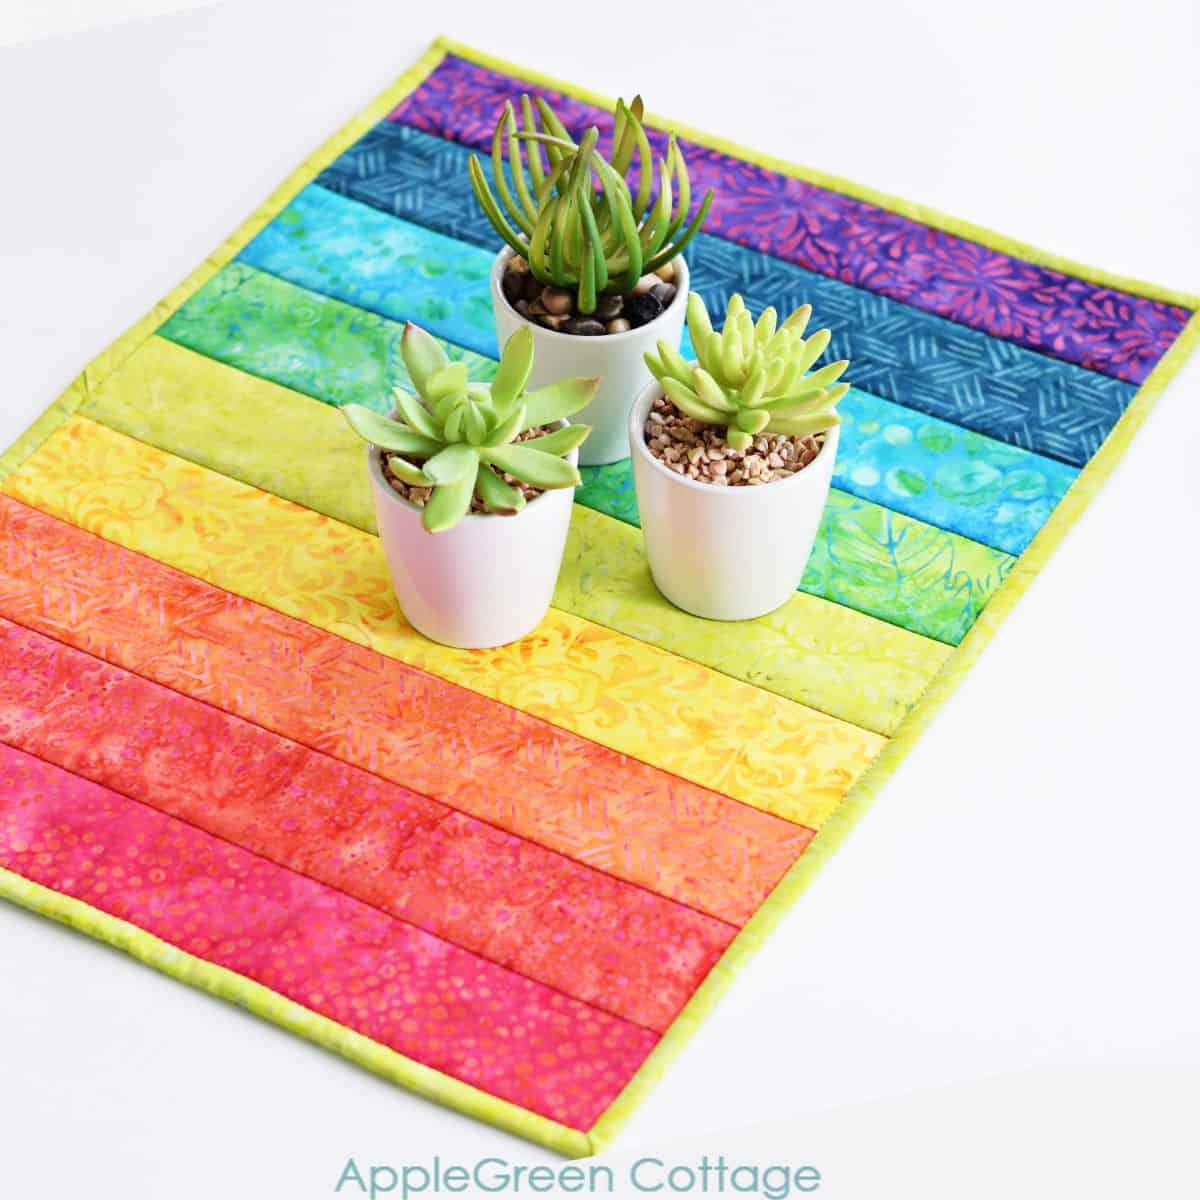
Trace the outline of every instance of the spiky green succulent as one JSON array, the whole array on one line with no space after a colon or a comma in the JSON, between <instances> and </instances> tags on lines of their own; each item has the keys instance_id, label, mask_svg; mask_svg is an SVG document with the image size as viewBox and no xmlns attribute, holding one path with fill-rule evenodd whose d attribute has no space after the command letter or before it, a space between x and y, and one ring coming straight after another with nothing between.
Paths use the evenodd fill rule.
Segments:
<instances>
[{"instance_id":1,"label":"spiky green succulent","mask_svg":"<svg viewBox=\"0 0 1200 1200\"><path fill-rule=\"evenodd\" d=\"M508 339L491 385L469 382L465 364L450 361L439 341L410 322L403 331L400 351L417 395L394 388L397 418L385 417L362 405L347 405L341 409L354 432L389 454L388 468L406 484L433 489L423 509L423 525L431 534L447 530L463 519L476 495L489 513L514 514L526 505L525 495L508 478L542 490L579 486L579 470L564 458L587 438L591 427L580 424L563 425L541 435L515 443L519 435L529 430L558 424L580 411L593 397L600 381L593 378L567 378L531 392L524 392L533 365L533 340L530 328L524 326Z\"/></svg>"},{"instance_id":2,"label":"spiky green succulent","mask_svg":"<svg viewBox=\"0 0 1200 1200\"><path fill-rule=\"evenodd\" d=\"M506 102L495 127L491 156L497 201L478 157L469 159L470 178L480 206L500 237L528 262L533 276L543 283L576 291L580 313L594 312L599 295L629 293L642 275L655 271L677 255L699 231L714 196L707 191L690 222L691 187L684 156L671 135L666 156L657 158L659 189L654 196L655 162L652 148L642 123L642 98L616 103L611 159L598 150L599 129L592 125L577 144L544 99L520 96L521 123L511 102ZM636 185L626 180L637 161Z\"/></svg>"},{"instance_id":3,"label":"spiky green succulent","mask_svg":"<svg viewBox=\"0 0 1200 1200\"><path fill-rule=\"evenodd\" d=\"M813 309L805 303L778 326L775 308L765 308L755 323L738 293L730 298L722 331L715 331L700 295L691 293L688 305L688 327L698 363L691 365L671 345L659 340L656 353L647 353L644 360L670 400L686 415L710 425L726 425L726 443L735 450L745 450L759 432L805 437L825 432L841 422L835 408L850 386L838 381L850 363L842 359L810 372L830 343L831 331L824 328L804 337Z\"/></svg>"}]
</instances>

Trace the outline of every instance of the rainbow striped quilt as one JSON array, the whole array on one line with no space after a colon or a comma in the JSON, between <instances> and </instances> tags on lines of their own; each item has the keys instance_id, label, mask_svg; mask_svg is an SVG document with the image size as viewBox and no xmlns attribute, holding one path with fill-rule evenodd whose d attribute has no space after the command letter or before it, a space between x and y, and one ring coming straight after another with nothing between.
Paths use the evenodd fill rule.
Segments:
<instances>
[{"instance_id":1,"label":"rainbow striped quilt","mask_svg":"<svg viewBox=\"0 0 1200 1200\"><path fill-rule=\"evenodd\" d=\"M495 651L448 650L416 635L397 610L376 536L361 448L336 409L350 401L383 408L404 373L398 334L410 318L436 334L477 380L493 374L497 350L487 281L496 238L472 199L465 163L489 142L497 106L519 90L546 92L568 124L612 130L606 100L444 41L320 149L187 280L94 362L0 460L0 895L118 946L164 972L235 1002L408 1088L571 1155L604 1147L745 961L842 840L1095 492L1200 333L1199 300L1091 270L899 200L761 156L678 125L696 190L716 189L710 220L689 253L693 286L717 312L738 289L752 308L810 303L853 368L833 491L803 584L783 609L750 623L719 626L672 609L652 587L627 463L585 470L553 609L533 635Z\"/></svg>"}]
</instances>

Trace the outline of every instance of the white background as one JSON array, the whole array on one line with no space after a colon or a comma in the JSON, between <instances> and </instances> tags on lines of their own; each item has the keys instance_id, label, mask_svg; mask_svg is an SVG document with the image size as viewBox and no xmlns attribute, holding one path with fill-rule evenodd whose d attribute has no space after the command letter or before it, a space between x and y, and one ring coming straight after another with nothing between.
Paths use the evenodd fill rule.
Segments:
<instances>
[{"instance_id":1,"label":"white background","mask_svg":"<svg viewBox=\"0 0 1200 1200\"><path fill-rule=\"evenodd\" d=\"M801 1161L837 1160L824 1195L938 1196L938 1170L973 1198L1003 1171L1016 1196L1066 1195L1050 1175L1109 1164L1109 1182L1147 1155L1181 1164L1173 1182L1140 1194L1195 1196L1177 1137L1181 1090L1200 1081L1196 745L1200 362L1171 386L1118 470L862 825L626 1129L619 1150L810 1114L788 1143ZM404 69L439 31L610 94L644 91L650 107L763 150L863 181L1117 272L1200 292L1199 11L1191 0L1075 5L1036 0L801 4L790 1L538 5L233 1L0 48L0 442L9 442L91 358L184 276L309 152ZM346 1156L396 1163L431 1155L547 1157L499 1133L417 1100L302 1042L32 915L0 905L0 1195L124 1197L326 1197ZM184 4L116 1L4 6L0 43ZM853 1184L855 1168L897 1162L895 1191Z\"/></svg>"}]
</instances>

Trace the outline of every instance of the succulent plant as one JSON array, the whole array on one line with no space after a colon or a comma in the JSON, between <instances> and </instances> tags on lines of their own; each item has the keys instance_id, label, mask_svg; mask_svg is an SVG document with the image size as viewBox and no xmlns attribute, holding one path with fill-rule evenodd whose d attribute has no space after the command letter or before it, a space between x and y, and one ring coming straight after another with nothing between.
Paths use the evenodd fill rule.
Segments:
<instances>
[{"instance_id":1,"label":"succulent plant","mask_svg":"<svg viewBox=\"0 0 1200 1200\"><path fill-rule=\"evenodd\" d=\"M599 129L592 125L577 144L545 100L521 95L521 123L511 102L506 102L495 127L491 156L498 203L477 156L469 160L469 173L478 202L499 236L528 262L533 276L543 283L576 291L580 313L594 313L598 295L630 292L641 276L653 272L675 257L699 231L713 200L709 189L689 223L691 187L684 157L673 135L665 157L658 157L658 193L654 197L655 157L642 121L642 98L616 104L611 159L598 150ZM625 178L637 159L638 175L635 189Z\"/></svg>"},{"instance_id":2,"label":"succulent plant","mask_svg":"<svg viewBox=\"0 0 1200 1200\"><path fill-rule=\"evenodd\" d=\"M824 432L841 423L835 407L850 387L837 381L850 363L843 359L809 372L830 343L831 332L824 328L804 337L813 309L805 303L778 326L775 308L765 308L755 323L738 293L730 298L722 332L715 332L702 299L692 292L688 305L688 326L698 363L693 367L669 344L659 340L656 353L647 353L644 360L670 400L686 415L710 425L726 425L726 443L735 450L746 450L757 433L765 432L803 437Z\"/></svg>"},{"instance_id":3,"label":"succulent plant","mask_svg":"<svg viewBox=\"0 0 1200 1200\"><path fill-rule=\"evenodd\" d=\"M528 393L524 392L533 365L533 336L525 326L508 338L491 385L469 382L465 364L450 361L436 338L409 322L402 334L401 353L417 395L394 388L397 418L385 417L362 405L346 405L342 410L353 431L382 450L392 452L387 464L394 475L407 484L434 489L423 509L423 526L432 534L454 527L467 513L475 495L490 513L514 514L526 505L525 495L509 479L543 490L579 486L579 470L563 457L580 445L590 433L589 425L565 425L518 443L514 439L528 430L560 423L581 410L594 396L599 379L567 378Z\"/></svg>"}]
</instances>

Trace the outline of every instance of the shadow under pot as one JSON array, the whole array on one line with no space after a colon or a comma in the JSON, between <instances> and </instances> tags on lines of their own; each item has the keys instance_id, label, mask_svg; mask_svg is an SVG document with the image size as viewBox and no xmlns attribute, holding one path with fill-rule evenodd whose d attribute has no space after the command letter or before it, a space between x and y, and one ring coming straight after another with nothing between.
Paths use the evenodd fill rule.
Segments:
<instances>
[{"instance_id":1,"label":"shadow under pot","mask_svg":"<svg viewBox=\"0 0 1200 1200\"><path fill-rule=\"evenodd\" d=\"M503 281L512 250L506 247L496 256L491 273L491 290L498 342L501 348L517 329L528 324L534 336L534 367L528 386L532 390L568 376L600 377L601 383L593 401L573 419L593 427L580 452L580 466L602 465L622 460L629 455L627 425L632 402L652 378L643 358L662 339L675 348L680 347L688 298L689 272L682 255L673 259L675 296L662 312L647 323L619 333L578 334L556 331L524 316L513 307L503 291Z\"/></svg>"},{"instance_id":2,"label":"shadow under pot","mask_svg":"<svg viewBox=\"0 0 1200 1200\"><path fill-rule=\"evenodd\" d=\"M775 610L791 599L803 576L827 500L838 445L838 428L829 430L816 457L793 475L752 486L720 486L679 475L658 459L647 446L644 431L651 408L663 391L655 380L636 399L627 424L636 496L652 578L661 593L675 606L700 617L729 621L752 619Z\"/></svg>"},{"instance_id":3,"label":"shadow under pot","mask_svg":"<svg viewBox=\"0 0 1200 1200\"><path fill-rule=\"evenodd\" d=\"M535 497L516 515L469 514L451 529L430 534L422 524L423 509L401 496L385 478L382 453L377 446L368 446L367 459L378 528L395 593L405 618L420 633L441 644L464 649L483 649L517 641L539 625L549 608L564 553L574 494L573 487L548 490ZM564 457L577 466L578 450Z\"/></svg>"}]
</instances>

